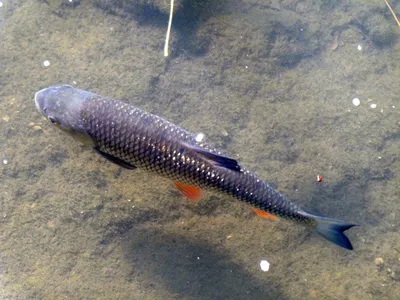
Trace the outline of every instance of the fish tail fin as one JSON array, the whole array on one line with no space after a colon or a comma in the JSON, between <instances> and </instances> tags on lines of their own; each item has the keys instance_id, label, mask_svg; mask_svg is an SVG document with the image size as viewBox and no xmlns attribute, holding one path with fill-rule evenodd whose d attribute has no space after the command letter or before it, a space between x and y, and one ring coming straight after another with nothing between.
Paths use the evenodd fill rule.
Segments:
<instances>
[{"instance_id":1,"label":"fish tail fin","mask_svg":"<svg viewBox=\"0 0 400 300\"><path fill-rule=\"evenodd\" d=\"M332 219L316 216L312 216L315 221L316 221L316 225L315 230L322 236L333 243L349 250L353 250L353 246L348 238L343 232L355 226L359 226L357 224L349 223L340 220Z\"/></svg>"}]
</instances>

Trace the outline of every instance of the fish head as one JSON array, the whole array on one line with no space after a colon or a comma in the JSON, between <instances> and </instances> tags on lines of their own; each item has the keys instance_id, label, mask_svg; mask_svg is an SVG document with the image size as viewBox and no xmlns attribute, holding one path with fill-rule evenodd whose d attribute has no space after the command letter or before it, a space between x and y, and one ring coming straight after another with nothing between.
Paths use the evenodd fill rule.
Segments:
<instances>
[{"instance_id":1,"label":"fish head","mask_svg":"<svg viewBox=\"0 0 400 300\"><path fill-rule=\"evenodd\" d=\"M98 95L90 92L78 89L68 85L49 87L38 91L35 95L35 104L39 112L56 127L69 134L78 140L85 144L91 144L92 142L85 130L85 117L82 113L82 107L85 103L98 96Z\"/></svg>"}]
</instances>

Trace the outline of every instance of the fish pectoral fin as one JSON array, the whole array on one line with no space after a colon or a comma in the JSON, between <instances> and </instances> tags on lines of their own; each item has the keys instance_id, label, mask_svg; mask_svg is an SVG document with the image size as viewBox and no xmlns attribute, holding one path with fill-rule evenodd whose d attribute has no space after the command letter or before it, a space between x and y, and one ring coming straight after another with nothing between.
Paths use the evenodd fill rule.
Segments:
<instances>
[{"instance_id":1,"label":"fish pectoral fin","mask_svg":"<svg viewBox=\"0 0 400 300\"><path fill-rule=\"evenodd\" d=\"M259 217L266 218L274 220L278 220L278 217L274 215L269 213L256 208L252 208L252 209Z\"/></svg>"},{"instance_id":2,"label":"fish pectoral fin","mask_svg":"<svg viewBox=\"0 0 400 300\"><path fill-rule=\"evenodd\" d=\"M235 171L240 172L241 168L237 160L225 156L210 152L196 146L188 145L189 148L193 151L203 156L212 162L216 165L222 167Z\"/></svg>"},{"instance_id":3,"label":"fish pectoral fin","mask_svg":"<svg viewBox=\"0 0 400 300\"><path fill-rule=\"evenodd\" d=\"M102 151L97 147L95 147L94 150L103 157L117 165L124 168L132 170L137 168L137 167L122 160L109 154Z\"/></svg>"},{"instance_id":4,"label":"fish pectoral fin","mask_svg":"<svg viewBox=\"0 0 400 300\"><path fill-rule=\"evenodd\" d=\"M191 200L196 201L200 200L202 196L203 193L201 189L197 187L189 185L176 181L173 182L176 188L186 197Z\"/></svg>"}]
</instances>

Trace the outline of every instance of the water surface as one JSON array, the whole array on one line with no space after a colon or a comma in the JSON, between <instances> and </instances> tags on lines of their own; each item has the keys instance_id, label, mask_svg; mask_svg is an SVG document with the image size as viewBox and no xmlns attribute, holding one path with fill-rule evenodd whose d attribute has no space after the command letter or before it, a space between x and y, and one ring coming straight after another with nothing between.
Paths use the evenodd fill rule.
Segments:
<instances>
[{"instance_id":1,"label":"water surface","mask_svg":"<svg viewBox=\"0 0 400 300\"><path fill-rule=\"evenodd\" d=\"M168 15L157 9L139 6L136 1L1 1L0 14L0 183L0 299L389 299L400 299L400 276L399 141L399 119L400 31L383 1L256 1L208 1L202 4L186 1L176 13L171 38L171 55L165 59L163 51ZM284 221L275 222L258 218L246 205L222 196L208 194L200 203L192 203L176 192L170 182L139 171L121 170L52 127L36 110L32 97L38 89L57 84L68 84L127 102L159 115L193 132L203 132L207 141L226 151L309 212L361 224L348 232L355 251L341 249L305 229ZM259 265L261 258L270 261L270 271L262 272ZM393 9L400 13L400 1L392 1ZM360 106L353 105L354 97L360 100ZM317 183L317 174L325 179Z\"/></svg>"}]
</instances>

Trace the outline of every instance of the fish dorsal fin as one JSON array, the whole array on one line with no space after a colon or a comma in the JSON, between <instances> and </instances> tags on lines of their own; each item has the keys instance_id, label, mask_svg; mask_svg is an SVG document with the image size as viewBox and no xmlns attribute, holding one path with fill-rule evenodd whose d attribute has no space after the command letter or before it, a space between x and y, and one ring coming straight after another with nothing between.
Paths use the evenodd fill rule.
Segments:
<instances>
[{"instance_id":1,"label":"fish dorsal fin","mask_svg":"<svg viewBox=\"0 0 400 300\"><path fill-rule=\"evenodd\" d=\"M202 192L200 188L182 183L178 181L175 181L173 182L177 189L186 197L191 200L196 201L200 200L203 193Z\"/></svg>"},{"instance_id":2,"label":"fish dorsal fin","mask_svg":"<svg viewBox=\"0 0 400 300\"><path fill-rule=\"evenodd\" d=\"M274 220L278 220L278 217L274 215L269 213L256 208L252 208L252 209L258 216L262 218L266 218Z\"/></svg>"},{"instance_id":3,"label":"fish dorsal fin","mask_svg":"<svg viewBox=\"0 0 400 300\"><path fill-rule=\"evenodd\" d=\"M214 153L211 152L196 146L188 145L188 149L189 148L193 151L203 156L212 162L216 165L222 167L235 171L240 172L241 168L237 160L221 155Z\"/></svg>"}]
</instances>

